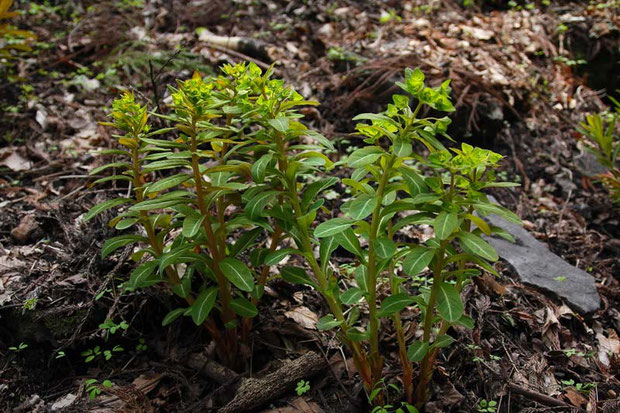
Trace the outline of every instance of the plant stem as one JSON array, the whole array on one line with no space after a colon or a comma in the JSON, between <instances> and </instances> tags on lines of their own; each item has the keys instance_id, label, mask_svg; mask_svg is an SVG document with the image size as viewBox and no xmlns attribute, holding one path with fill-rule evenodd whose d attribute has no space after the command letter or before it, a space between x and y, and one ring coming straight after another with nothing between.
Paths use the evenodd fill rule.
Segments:
<instances>
[{"instance_id":1,"label":"plant stem","mask_svg":"<svg viewBox=\"0 0 620 413\"><path fill-rule=\"evenodd\" d=\"M298 246L304 255L314 274L319 287L319 291L323 296L336 319L341 322L340 327L343 334L342 340L347 347L351 350L356 367L364 382L367 392L371 393L373 384L372 375L365 354L358 342L350 340L347 336L348 326L339 302L333 296L329 291L329 285L328 278L322 270L315 257L309 232L308 225L300 220L303 215L301 204L297 190L295 178L287 179L285 189L291 201L297 220L298 227L300 232L299 236L301 244ZM278 164L280 169L285 175L288 168L288 160L286 154L286 149L281 132L276 132L275 136L278 154Z\"/></svg>"},{"instance_id":2,"label":"plant stem","mask_svg":"<svg viewBox=\"0 0 620 413\"><path fill-rule=\"evenodd\" d=\"M207 245L212 257L213 262L212 269L215 274L218 286L220 299L222 304L221 315L221 319L225 326L225 338L221 344L226 348L220 348L222 354L226 356L223 361L229 366L234 367L238 366L237 350L238 346L237 339L237 327L230 328L228 324L234 322L236 318L234 311L230 308L230 303L232 299L231 287L229 282L222 272L219 266L219 262L225 258L225 249L219 251L217 238L213 230L210 218L210 213L206 204L202 175L200 171L199 161L197 153L197 132L196 123L194 119L191 126L191 161L198 206L200 212L203 217L202 225L206 232L207 236Z\"/></svg>"},{"instance_id":3,"label":"plant stem","mask_svg":"<svg viewBox=\"0 0 620 413\"><path fill-rule=\"evenodd\" d=\"M435 310L438 291L442 281L442 272L445 256L445 252L448 242L447 240L442 240L436 256L436 260L433 272L433 284L426 310L424 324L424 330L423 341L430 342L430 336L433 325L433 321ZM420 407L427 401L428 387L431 377L434 360L436 356L436 352L432 351L426 354L421 363L418 383L416 389L416 406Z\"/></svg>"},{"instance_id":4,"label":"plant stem","mask_svg":"<svg viewBox=\"0 0 620 413\"><path fill-rule=\"evenodd\" d=\"M374 383L380 380L382 375L383 359L379 352L379 336L378 332L379 326L379 318L377 314L377 262L375 247L380 220L380 215L385 188L390 176L392 166L397 156L392 155L388 161L386 167L380 180L377 192L377 204L372 214L371 225L369 237L368 277L368 285L369 289L368 296L369 313L370 321L370 350L369 359L371 366Z\"/></svg>"},{"instance_id":5,"label":"plant stem","mask_svg":"<svg viewBox=\"0 0 620 413\"><path fill-rule=\"evenodd\" d=\"M397 335L397 339L399 350L399 357L403 371L402 380L407 403L413 403L413 364L408 360L405 336L400 314L400 312L396 312L393 316L394 327ZM389 271L391 290L392 295L399 293L398 292L397 286L393 279L395 272L393 259L390 263Z\"/></svg>"}]
</instances>

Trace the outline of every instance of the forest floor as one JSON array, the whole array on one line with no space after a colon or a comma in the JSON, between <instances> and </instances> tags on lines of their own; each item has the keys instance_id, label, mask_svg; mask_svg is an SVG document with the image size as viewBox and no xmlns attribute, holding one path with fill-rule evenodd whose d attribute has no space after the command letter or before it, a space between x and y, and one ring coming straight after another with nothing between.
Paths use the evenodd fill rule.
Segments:
<instances>
[{"instance_id":1,"label":"forest floor","mask_svg":"<svg viewBox=\"0 0 620 413\"><path fill-rule=\"evenodd\" d=\"M291 83L304 97L318 100L322 106L305 112L307 123L334 141L341 154L355 146L352 117L359 113L382 110L394 91L393 84L407 67L421 67L432 84L451 78L456 110L449 134L505 155L500 174L522 186L492 193L523 219L525 228L557 255L593 276L602 303L599 311L582 315L552 293L522 283L509 266L500 262L501 278L479 277L464 293L466 309L476 322L475 330L457 330L458 343L441 354L426 412L477 412L483 401L496 401L501 412L620 412L619 215L604 189L591 177L599 171L574 130L586 113L600 112L610 104L604 93L619 93L620 6L616 0L591 6L586 2L555 1L508 7L504 1L484 2L494 6L464 7L458 1L401 1L239 0L52 1L16 3L24 12L14 23L37 34L34 51L14 61L11 78L0 87L0 411L179 411L215 411L233 397L230 383L218 384L186 360L209 349L207 335L186 321L162 329L161 320L175 299L157 288L121 295L116 286L133 270L127 251L102 261L99 252L104 239L114 233L101 218L85 224L83 214L93 205L127 189L108 186L91 187L88 172L102 163L91 151L115 146L111 131L97 123L105 119L113 99L127 86L152 105L166 106L166 85L190 77L193 71L214 74L220 64L250 59L265 67L276 60L276 75ZM364 412L365 396L334 335L316 331L314 324L326 311L318 295L309 288L272 283L249 341L248 374L258 378L312 350L331 360L330 372L309 378L311 389L300 397L292 389L261 407L270 412ZM240 36L265 46L257 51L207 43L208 32L221 36ZM385 349L387 378L398 368L396 338L387 334L381 339ZM90 402L84 382L90 379L111 380L114 385ZM114 351L87 364L82 353L97 348ZM114 333L100 326L107 319L127 323ZM335 191L333 205L341 202Z\"/></svg>"}]
</instances>

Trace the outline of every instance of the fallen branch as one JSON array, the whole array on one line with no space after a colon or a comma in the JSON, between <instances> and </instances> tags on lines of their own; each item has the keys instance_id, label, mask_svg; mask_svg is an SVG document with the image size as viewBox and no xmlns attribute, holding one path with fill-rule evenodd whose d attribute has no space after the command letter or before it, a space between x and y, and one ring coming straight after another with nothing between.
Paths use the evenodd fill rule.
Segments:
<instances>
[{"instance_id":1,"label":"fallen branch","mask_svg":"<svg viewBox=\"0 0 620 413\"><path fill-rule=\"evenodd\" d=\"M225 406L218 413L233 413L248 411L256 408L268 402L281 396L287 392L293 389L297 382L302 379L306 379L323 370L327 365L326 359L322 356L314 352L308 352L298 359L286 362L284 366L272 373L260 378L247 378L241 379L239 386L233 399Z\"/></svg>"}]
</instances>

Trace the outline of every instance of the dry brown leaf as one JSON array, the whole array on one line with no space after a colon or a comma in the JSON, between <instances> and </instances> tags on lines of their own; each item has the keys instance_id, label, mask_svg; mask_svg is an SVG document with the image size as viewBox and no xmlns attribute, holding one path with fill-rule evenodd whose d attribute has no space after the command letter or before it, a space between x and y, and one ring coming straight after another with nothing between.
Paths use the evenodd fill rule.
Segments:
<instances>
[{"instance_id":1,"label":"dry brown leaf","mask_svg":"<svg viewBox=\"0 0 620 413\"><path fill-rule=\"evenodd\" d=\"M316 329L316 324L318 321L318 316L308 308L304 306L299 306L301 307L296 307L291 310L284 313L285 316L293 320L303 327L309 329Z\"/></svg>"},{"instance_id":2,"label":"dry brown leaf","mask_svg":"<svg viewBox=\"0 0 620 413\"><path fill-rule=\"evenodd\" d=\"M13 171L17 172L27 170L32 167L32 163L19 154L17 148L13 147L9 147L0 149L0 165L6 166Z\"/></svg>"},{"instance_id":3,"label":"dry brown leaf","mask_svg":"<svg viewBox=\"0 0 620 413\"><path fill-rule=\"evenodd\" d=\"M608 331L608 337L605 337L602 333L597 333L596 337L599 343L599 352L598 357L600 362L606 367L610 367L610 359L614 357L618 358L620 355L620 341L617 333L614 330L610 329Z\"/></svg>"},{"instance_id":4,"label":"dry brown leaf","mask_svg":"<svg viewBox=\"0 0 620 413\"><path fill-rule=\"evenodd\" d=\"M585 398L581 393L574 389L570 388L566 389L566 396L573 405L577 407L581 407L586 404L587 400Z\"/></svg>"}]
</instances>

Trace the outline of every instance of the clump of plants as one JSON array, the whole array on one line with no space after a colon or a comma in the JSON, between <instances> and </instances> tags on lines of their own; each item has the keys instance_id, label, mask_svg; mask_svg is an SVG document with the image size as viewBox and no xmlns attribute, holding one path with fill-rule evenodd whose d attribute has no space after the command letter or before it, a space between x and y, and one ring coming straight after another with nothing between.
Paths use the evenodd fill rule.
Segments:
<instances>
[{"instance_id":1,"label":"clump of plants","mask_svg":"<svg viewBox=\"0 0 620 413\"><path fill-rule=\"evenodd\" d=\"M437 112L453 112L448 81L435 88L427 87L422 71L406 69L402 90L383 113L358 115L356 130L365 143L345 160L335 163L326 155L334 149L329 141L300 122L296 107L318 103L304 100L297 92L252 64L225 65L220 76L203 78L198 74L170 89L173 103L170 114L151 113L128 92L114 102L110 125L123 132L117 136L120 148L101 152L120 159L93 170L93 175L113 167L118 173L96 180L97 184L111 180L128 181L132 197L108 200L92 208L85 216L86 221L106 210L122 206L121 213L109 222L118 230L138 230L106 240L101 251L104 258L122 246L137 245L132 257L139 264L124 285L129 290L163 284L184 303L167 314L164 326L185 315L210 332L222 362L239 368L239 349L248 336L266 283L274 277L315 288L323 297L329 311L316 325L321 330L333 330L352 355L371 404L385 407L393 401L383 374L385 351L380 340L381 332L392 329L397 337L406 411L413 411L427 401L429 384L438 352L454 342L449 329L456 324L472 329L474 322L466 313L459 293L481 270L496 274L492 264L499 256L481 235L510 236L500 229L489 225L481 218L491 212L518 223L518 216L490 201L483 191L488 188L514 185L496 181L494 170L502 157L491 151L462 144L448 150L439 138L450 141L447 117L419 117L425 106ZM340 182L350 189L352 196L336 213L327 209L321 193L340 181L329 172L337 167L347 167L351 174ZM337 266L330 258L338 246L352 253L355 259L351 272ZM435 236L424 240L411 239L403 229L412 225L432 225ZM159 116L173 126L154 130L150 118ZM409 325L400 316L404 310L421 315ZM421 287L411 283L429 268L431 275ZM296 265L279 265L289 255L297 256ZM418 339L407 339L405 332L412 329L421 331ZM277 274L270 274L270 266L277 266Z\"/></svg>"},{"instance_id":2,"label":"clump of plants","mask_svg":"<svg viewBox=\"0 0 620 413\"><path fill-rule=\"evenodd\" d=\"M608 172L597 176L609 191L612 202L616 203L620 203L620 169L619 165L620 155L620 136L618 133L618 122L620 118L620 103L611 97L615 107L614 111L600 114L596 113L586 116L585 122L581 122L577 129L586 139L585 149L594 155L600 164L606 168Z\"/></svg>"}]
</instances>

